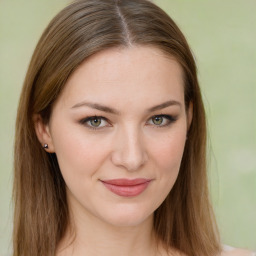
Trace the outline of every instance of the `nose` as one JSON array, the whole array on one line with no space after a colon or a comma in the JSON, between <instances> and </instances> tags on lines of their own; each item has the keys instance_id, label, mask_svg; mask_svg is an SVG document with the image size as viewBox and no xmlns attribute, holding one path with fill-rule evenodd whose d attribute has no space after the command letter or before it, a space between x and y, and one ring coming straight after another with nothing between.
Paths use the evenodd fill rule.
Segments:
<instances>
[{"instance_id":1,"label":"nose","mask_svg":"<svg viewBox=\"0 0 256 256\"><path fill-rule=\"evenodd\" d=\"M112 161L114 165L121 167L129 171L134 171L138 170L145 164L148 159L148 154L147 154L145 146L143 142L142 134L138 129L130 127L121 131L120 130L116 136L115 136L113 144L115 145L112 154Z\"/></svg>"}]
</instances>

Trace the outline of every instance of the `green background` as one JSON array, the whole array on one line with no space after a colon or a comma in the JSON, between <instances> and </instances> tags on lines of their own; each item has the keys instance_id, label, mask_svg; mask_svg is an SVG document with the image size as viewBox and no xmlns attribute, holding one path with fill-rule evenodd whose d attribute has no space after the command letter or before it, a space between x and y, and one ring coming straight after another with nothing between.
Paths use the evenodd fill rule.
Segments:
<instances>
[{"instance_id":1,"label":"green background","mask_svg":"<svg viewBox=\"0 0 256 256\"><path fill-rule=\"evenodd\" d=\"M186 36L195 56L198 65L199 77L208 118L209 142L209 167L210 189L223 243L238 247L248 248L256 250L256 87L256 0L159 0L155 2L167 12L174 19ZM0 143L0 255L3 256L10 248L12 221L12 211L11 198L14 128L16 111L19 95L28 64L36 43L43 30L53 16L68 3L68 0L0 0Z\"/></svg>"}]
</instances>

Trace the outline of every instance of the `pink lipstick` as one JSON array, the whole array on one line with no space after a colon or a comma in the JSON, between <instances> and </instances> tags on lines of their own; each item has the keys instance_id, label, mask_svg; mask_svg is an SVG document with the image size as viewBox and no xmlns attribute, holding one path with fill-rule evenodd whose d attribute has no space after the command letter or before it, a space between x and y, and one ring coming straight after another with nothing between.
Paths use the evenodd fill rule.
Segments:
<instances>
[{"instance_id":1,"label":"pink lipstick","mask_svg":"<svg viewBox=\"0 0 256 256\"><path fill-rule=\"evenodd\" d=\"M105 180L101 180L101 181L105 186L108 189L112 192L120 196L127 197L133 197L138 195L142 193L147 187L151 181L150 179L138 178L140 179L119 179Z\"/></svg>"}]
</instances>

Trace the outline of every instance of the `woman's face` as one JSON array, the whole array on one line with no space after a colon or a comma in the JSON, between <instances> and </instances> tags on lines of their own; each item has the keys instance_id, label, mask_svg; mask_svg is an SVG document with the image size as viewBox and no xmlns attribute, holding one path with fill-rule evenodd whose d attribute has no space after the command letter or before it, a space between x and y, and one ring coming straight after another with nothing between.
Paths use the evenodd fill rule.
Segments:
<instances>
[{"instance_id":1,"label":"woman's face","mask_svg":"<svg viewBox=\"0 0 256 256\"><path fill-rule=\"evenodd\" d=\"M132 226L137 225L149 219L166 197L172 188L178 175L184 148L188 126L191 115L186 113L184 101L184 86L182 78L182 69L178 63L154 47L141 47L122 48L109 49L96 54L87 59L70 77L63 91L54 106L49 124L41 128L41 141L49 145L48 152L56 152L61 172L66 183L69 206L74 214L102 221L117 226Z\"/></svg>"}]
</instances>

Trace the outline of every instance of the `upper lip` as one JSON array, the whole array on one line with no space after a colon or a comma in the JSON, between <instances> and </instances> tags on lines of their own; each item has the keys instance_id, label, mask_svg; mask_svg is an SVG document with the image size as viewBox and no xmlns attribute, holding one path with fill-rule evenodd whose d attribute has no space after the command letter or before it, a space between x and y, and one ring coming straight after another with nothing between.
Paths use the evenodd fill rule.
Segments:
<instances>
[{"instance_id":1,"label":"upper lip","mask_svg":"<svg viewBox=\"0 0 256 256\"><path fill-rule=\"evenodd\" d=\"M140 178L134 179L127 179L121 178L123 179L115 179L105 180L101 180L102 182L113 185L118 186L133 186L143 184L151 181L151 179Z\"/></svg>"}]
</instances>

